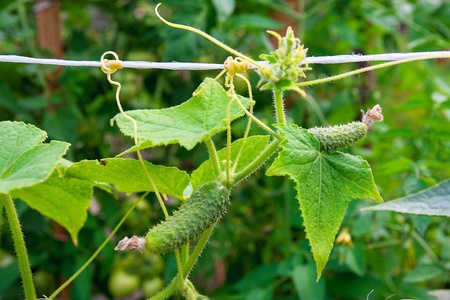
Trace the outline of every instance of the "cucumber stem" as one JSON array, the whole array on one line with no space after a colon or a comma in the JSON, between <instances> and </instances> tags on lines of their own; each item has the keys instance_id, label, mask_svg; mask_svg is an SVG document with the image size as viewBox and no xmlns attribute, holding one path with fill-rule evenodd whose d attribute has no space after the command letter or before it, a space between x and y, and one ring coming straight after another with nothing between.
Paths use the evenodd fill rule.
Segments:
<instances>
[{"instance_id":1,"label":"cucumber stem","mask_svg":"<svg viewBox=\"0 0 450 300\"><path fill-rule=\"evenodd\" d=\"M248 165L242 170L233 177L233 185L235 185L240 181L258 169L272 154L278 150L278 147L281 141L282 140L273 140L266 149L262 152L260 154L255 160Z\"/></svg>"},{"instance_id":2,"label":"cucumber stem","mask_svg":"<svg viewBox=\"0 0 450 300\"><path fill-rule=\"evenodd\" d=\"M208 139L204 141L208 149L209 154L214 170L216 176L220 174L220 166L217 152L214 144L211 138Z\"/></svg>"},{"instance_id":3,"label":"cucumber stem","mask_svg":"<svg viewBox=\"0 0 450 300\"><path fill-rule=\"evenodd\" d=\"M3 203L7 216L9 224L13 239L19 265L25 297L25 299L30 300L37 299L30 266L27 253L24 239L17 213L12 199L10 195L2 194L0 192L0 199Z\"/></svg>"},{"instance_id":4,"label":"cucumber stem","mask_svg":"<svg viewBox=\"0 0 450 300\"><path fill-rule=\"evenodd\" d=\"M277 123L281 124L285 124L286 122L285 113L283 103L282 94L282 90L280 89L275 89L277 88L273 89L275 106L276 115L277 119Z\"/></svg>"},{"instance_id":5,"label":"cucumber stem","mask_svg":"<svg viewBox=\"0 0 450 300\"><path fill-rule=\"evenodd\" d=\"M183 276L182 280L185 280L188 276L193 266L197 260L200 255L210 236L216 224L216 222L208 228L208 229L204 231L200 238L198 243L191 254L187 262L183 266ZM163 300L167 299L175 293L178 289L178 280L179 274L173 278L171 283L164 289L156 295L148 300Z\"/></svg>"}]
</instances>

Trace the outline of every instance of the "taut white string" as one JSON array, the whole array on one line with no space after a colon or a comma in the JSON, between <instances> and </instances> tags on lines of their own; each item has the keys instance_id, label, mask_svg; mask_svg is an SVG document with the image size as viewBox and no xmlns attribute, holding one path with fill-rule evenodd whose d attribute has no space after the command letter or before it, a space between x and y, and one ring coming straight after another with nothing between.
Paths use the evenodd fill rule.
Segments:
<instances>
[{"instance_id":1,"label":"taut white string","mask_svg":"<svg viewBox=\"0 0 450 300\"><path fill-rule=\"evenodd\" d=\"M418 57L423 57L441 55L446 56L450 56L450 51L431 51L428 52L394 53L367 55L344 55L311 57L307 57L306 60L309 64L334 64L356 62L381 61L391 61L400 60ZM122 68L147 69L189 70L208 70L223 69L225 65L214 63L197 63L175 62L159 62L137 61L122 61ZM83 61L54 59L36 58L14 55L0 55L0 62L23 63L48 65L67 66L100 67L100 61ZM253 69L257 67L249 65ZM257 62L263 64L266 62Z\"/></svg>"}]
</instances>

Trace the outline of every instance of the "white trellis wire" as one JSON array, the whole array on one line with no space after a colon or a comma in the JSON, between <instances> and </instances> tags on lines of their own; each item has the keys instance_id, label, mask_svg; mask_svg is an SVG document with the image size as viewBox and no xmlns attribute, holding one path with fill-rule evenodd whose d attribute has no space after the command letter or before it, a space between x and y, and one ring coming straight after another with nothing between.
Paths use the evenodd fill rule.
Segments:
<instances>
[{"instance_id":1,"label":"white trellis wire","mask_svg":"<svg viewBox=\"0 0 450 300\"><path fill-rule=\"evenodd\" d=\"M393 61L421 57L431 57L435 58L439 55L444 56L441 58L450 57L450 51L431 51L428 52L394 53L367 55L345 55L310 57L305 58L308 64L334 64L356 62L383 61ZM158 69L181 70L204 70L223 69L225 65L214 63L196 63L174 62L159 62L137 61L122 61L122 68L147 69ZM21 63L66 66L100 67L100 61L82 61L55 59L36 58L13 55L0 55L0 62ZM263 64L266 62L257 62ZM256 68L254 65L250 68Z\"/></svg>"}]
</instances>

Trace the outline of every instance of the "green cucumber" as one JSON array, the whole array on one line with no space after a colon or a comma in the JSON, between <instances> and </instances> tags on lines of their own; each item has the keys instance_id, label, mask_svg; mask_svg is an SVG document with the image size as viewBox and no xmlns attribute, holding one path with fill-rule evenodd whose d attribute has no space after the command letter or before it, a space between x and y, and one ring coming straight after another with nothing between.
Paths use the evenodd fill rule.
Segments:
<instances>
[{"instance_id":1,"label":"green cucumber","mask_svg":"<svg viewBox=\"0 0 450 300\"><path fill-rule=\"evenodd\" d=\"M342 149L352 144L365 137L367 133L368 129L368 125L366 123L358 122L353 122L343 125L334 126L326 127L317 127L308 129L308 131L314 135L319 142L319 147L320 151L333 151Z\"/></svg>"},{"instance_id":2,"label":"green cucumber","mask_svg":"<svg viewBox=\"0 0 450 300\"><path fill-rule=\"evenodd\" d=\"M145 248L152 253L165 253L179 248L183 245L199 236L204 231L217 221L226 212L226 207L229 202L229 190L219 182L213 181L204 184L198 188L188 200L171 216L149 230L145 238L146 242Z\"/></svg>"},{"instance_id":3,"label":"green cucumber","mask_svg":"<svg viewBox=\"0 0 450 300\"><path fill-rule=\"evenodd\" d=\"M314 135L319 142L319 147L320 151L333 151L342 149L352 144L365 137L369 129L373 124L375 122L382 122L384 118L382 113L382 109L378 103L377 105L365 112L362 109L362 122L354 122L343 125L324 127L317 127L308 129L308 131Z\"/></svg>"}]
</instances>

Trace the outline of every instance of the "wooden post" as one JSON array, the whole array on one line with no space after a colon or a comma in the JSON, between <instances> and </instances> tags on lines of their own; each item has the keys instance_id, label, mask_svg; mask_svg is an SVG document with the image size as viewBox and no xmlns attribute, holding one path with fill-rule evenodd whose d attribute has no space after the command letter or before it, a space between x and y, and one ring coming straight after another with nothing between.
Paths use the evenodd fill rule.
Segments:
<instances>
[{"instance_id":1,"label":"wooden post","mask_svg":"<svg viewBox=\"0 0 450 300\"><path fill-rule=\"evenodd\" d=\"M64 57L63 46L61 31L60 5L57 1L39 0L34 7L37 25L37 38L38 46L42 49L49 49L55 58L61 59ZM62 70L61 66L54 71L46 74L47 86L47 93L50 95L59 88L58 77Z\"/></svg>"}]
</instances>

